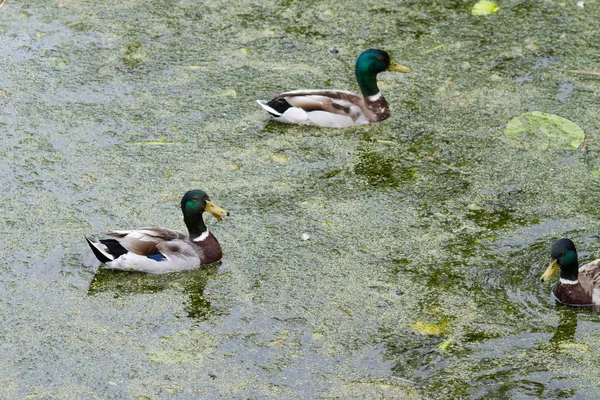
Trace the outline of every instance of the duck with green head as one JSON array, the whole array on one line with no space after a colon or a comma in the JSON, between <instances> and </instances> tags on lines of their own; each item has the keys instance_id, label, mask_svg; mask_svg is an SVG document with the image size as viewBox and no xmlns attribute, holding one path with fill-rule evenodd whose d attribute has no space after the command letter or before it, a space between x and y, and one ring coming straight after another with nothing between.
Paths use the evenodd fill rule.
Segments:
<instances>
[{"instance_id":1,"label":"duck with green head","mask_svg":"<svg viewBox=\"0 0 600 400\"><path fill-rule=\"evenodd\" d=\"M410 68L398 64L391 60L387 52L377 49L369 49L360 54L356 62L355 71L357 81L363 96L348 91L338 90L300 90L283 93L268 102L261 100L256 100L271 116L276 121L295 124L315 125L327 127L345 127L373 123L388 119L390 115L388 104L377 86L377 74L384 71L411 72Z\"/></svg>"},{"instance_id":2,"label":"duck with green head","mask_svg":"<svg viewBox=\"0 0 600 400\"><path fill-rule=\"evenodd\" d=\"M541 277L541 281L546 281L552 278L560 269L560 279L553 291L557 300L564 304L579 306L592 306L600 304L600 258L580 267L578 265L578 258L576 249L574 244L570 239L562 238L554 243L551 250L551 263Z\"/></svg>"},{"instance_id":3,"label":"duck with green head","mask_svg":"<svg viewBox=\"0 0 600 400\"><path fill-rule=\"evenodd\" d=\"M222 250L215 236L207 230L203 217L205 211L211 213L219 222L229 213L214 203L203 190L191 190L184 195L181 201L181 208L189 234L165 228L144 228L135 230L113 231L104 234L113 238L99 240L92 236L85 237L97 259L111 269L159 274L193 269L220 261L222 257Z\"/></svg>"}]
</instances>

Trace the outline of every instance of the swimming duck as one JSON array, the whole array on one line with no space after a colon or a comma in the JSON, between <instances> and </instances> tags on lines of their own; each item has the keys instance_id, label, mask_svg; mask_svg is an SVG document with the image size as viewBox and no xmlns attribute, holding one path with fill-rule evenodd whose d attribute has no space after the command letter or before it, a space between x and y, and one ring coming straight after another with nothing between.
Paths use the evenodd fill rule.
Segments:
<instances>
[{"instance_id":1,"label":"swimming duck","mask_svg":"<svg viewBox=\"0 0 600 400\"><path fill-rule=\"evenodd\" d=\"M564 304L579 306L591 306L600 304L600 258L578 268L578 258L574 243L570 239L562 238L554 243L551 250L551 263L541 277L541 281L546 281L552 278L557 272L560 267L560 279L553 291L557 300Z\"/></svg>"},{"instance_id":2,"label":"swimming duck","mask_svg":"<svg viewBox=\"0 0 600 400\"><path fill-rule=\"evenodd\" d=\"M114 238L99 240L92 236L85 237L97 259L111 269L159 274L192 269L220 261L222 257L221 248L215 236L208 231L202 216L205 211L209 212L220 222L224 216L230 215L227 211L215 204L203 190L191 190L184 195L181 201L181 208L189 235L177 231L164 228L146 228L134 230L108 232L104 234Z\"/></svg>"},{"instance_id":3,"label":"swimming duck","mask_svg":"<svg viewBox=\"0 0 600 400\"><path fill-rule=\"evenodd\" d=\"M357 81L361 90L362 96L356 94L352 92L340 90L300 90L282 93L268 102L261 100L256 100L276 121L295 124L315 125L327 127L346 127L377 122L387 119L390 115L388 104L377 86L377 74L384 71L411 72L410 68L399 65L391 60L387 52L377 49L369 49L360 54L356 62L355 72Z\"/></svg>"}]
</instances>

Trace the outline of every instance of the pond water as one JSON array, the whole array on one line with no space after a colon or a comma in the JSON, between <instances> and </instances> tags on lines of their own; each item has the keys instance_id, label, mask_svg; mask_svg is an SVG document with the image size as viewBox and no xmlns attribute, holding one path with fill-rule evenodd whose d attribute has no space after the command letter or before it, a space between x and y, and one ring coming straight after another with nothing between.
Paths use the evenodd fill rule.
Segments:
<instances>
[{"instance_id":1,"label":"pond water","mask_svg":"<svg viewBox=\"0 0 600 400\"><path fill-rule=\"evenodd\" d=\"M494 15L472 16L469 1L404 2L240 1L19 1L9 0L0 8L0 202L1 218L0 267L0 398L132 398L136 399L245 398L519 398L596 398L599 389L600 315L595 311L556 307L550 295L552 285L539 283L553 241L566 235L576 241L582 262L600 256L599 165L600 77L571 71L600 71L599 2L505 1ZM184 229L178 204L183 192L200 187L232 214L221 223L206 219L225 251L223 263L204 270L156 276L100 270L83 238L86 234L152 225ZM254 102L280 91L307 88L358 89L352 71L357 54L370 46L390 50L397 61L414 69L411 74L380 74L380 87L391 106L392 118L379 124L339 130L277 124ZM504 131L511 118L533 110L562 116L583 128L587 141L577 149L561 144L542 147L508 139Z\"/></svg>"}]
</instances>

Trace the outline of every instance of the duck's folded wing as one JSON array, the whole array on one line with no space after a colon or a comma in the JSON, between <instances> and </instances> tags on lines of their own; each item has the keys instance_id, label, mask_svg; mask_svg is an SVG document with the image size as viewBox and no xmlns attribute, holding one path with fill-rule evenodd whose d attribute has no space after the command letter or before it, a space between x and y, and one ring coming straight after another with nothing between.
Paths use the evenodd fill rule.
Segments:
<instances>
[{"instance_id":1,"label":"duck's folded wing","mask_svg":"<svg viewBox=\"0 0 600 400\"><path fill-rule=\"evenodd\" d=\"M185 238L184 234L180 232L164 228L145 228L141 229L128 231L121 231L105 232L106 235L116 238L122 246L131 252L139 255L148 256L161 252L158 247L159 244L175 240L181 240Z\"/></svg>"},{"instance_id":2,"label":"duck's folded wing","mask_svg":"<svg viewBox=\"0 0 600 400\"><path fill-rule=\"evenodd\" d=\"M191 258L189 257L198 258L198 253L194 249L190 243L184 240L176 239L177 240L165 241L157 243L156 247L160 253L167 257L176 257Z\"/></svg>"},{"instance_id":3,"label":"duck's folded wing","mask_svg":"<svg viewBox=\"0 0 600 400\"><path fill-rule=\"evenodd\" d=\"M291 106L301 108L307 111L315 111L319 110L329 112L336 114L348 115L354 118L363 113L364 99L360 96L352 92L336 90L300 90L283 93L276 98L284 98Z\"/></svg>"},{"instance_id":4,"label":"duck's folded wing","mask_svg":"<svg viewBox=\"0 0 600 400\"><path fill-rule=\"evenodd\" d=\"M600 259L597 259L579 268L579 279L584 287L596 288L600 286Z\"/></svg>"}]
</instances>

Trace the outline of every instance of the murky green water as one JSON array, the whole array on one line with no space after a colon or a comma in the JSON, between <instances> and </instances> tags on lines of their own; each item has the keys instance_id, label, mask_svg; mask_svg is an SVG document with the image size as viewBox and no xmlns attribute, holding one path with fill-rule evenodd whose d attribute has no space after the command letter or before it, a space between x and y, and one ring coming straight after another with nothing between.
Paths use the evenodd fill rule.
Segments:
<instances>
[{"instance_id":1,"label":"murky green water","mask_svg":"<svg viewBox=\"0 0 600 400\"><path fill-rule=\"evenodd\" d=\"M600 316L592 311L557 308L550 297L551 286L537 281L549 258L549 246L558 237L569 236L577 243L583 261L600 256L598 147L600 78L568 71L600 71L597 2L514 1L503 2L499 13L484 18L470 15L471 2L391 2L240 1L233 4L213 1L23 2L8 0L0 10L0 207L2 211L0 261L0 398L179 398L540 398L597 398ZM83 234L152 225L184 229L177 201L190 188L203 188L232 215L221 224L208 222L224 248L224 264L204 270L158 277L98 270ZM392 107L392 119L374 126L335 130L273 124L253 101L283 90L315 87L357 90L352 68L357 53L374 46L391 50L398 61L414 68L411 74L382 74L379 84ZM531 110L553 113L574 121L587 132L587 149L521 147L505 137L504 128L512 117ZM440 331L432 335L421 334L425 327Z\"/></svg>"}]
</instances>

